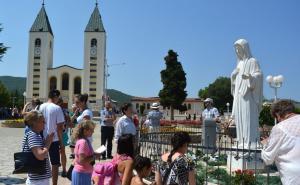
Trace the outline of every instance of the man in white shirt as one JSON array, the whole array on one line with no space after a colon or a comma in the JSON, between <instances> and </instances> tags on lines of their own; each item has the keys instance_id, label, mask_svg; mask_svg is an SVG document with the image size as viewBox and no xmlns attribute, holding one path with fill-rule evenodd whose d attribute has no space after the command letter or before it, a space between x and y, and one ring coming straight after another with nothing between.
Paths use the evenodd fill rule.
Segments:
<instances>
[{"instance_id":1,"label":"man in white shirt","mask_svg":"<svg viewBox=\"0 0 300 185\"><path fill-rule=\"evenodd\" d=\"M45 127L43 133L43 137L46 138L50 133L54 133L54 136L53 141L49 149L50 161L51 161L52 169L52 179L53 185L57 185L58 177L58 172L60 164L60 151L58 150L64 150L62 138L63 126L63 125L65 121L63 113L58 105L56 105L58 101L60 94L61 93L57 90L51 90L49 93L47 102L42 104L39 109L42 113L44 117L45 121Z\"/></svg>"},{"instance_id":2,"label":"man in white shirt","mask_svg":"<svg viewBox=\"0 0 300 185\"><path fill-rule=\"evenodd\" d=\"M117 121L115 130L115 138L116 144L119 138L119 137L125 134L132 134L134 137L136 134L136 128L133 122L132 117L133 112L132 105L131 103L125 103L122 108L122 110L123 116Z\"/></svg>"},{"instance_id":3,"label":"man in white shirt","mask_svg":"<svg viewBox=\"0 0 300 185\"><path fill-rule=\"evenodd\" d=\"M295 109L293 103L289 100L280 100L272 105L271 110L273 117L276 118L279 123L273 127L270 136L262 141L261 141L264 146L263 151L262 149L261 157L268 166L274 162L275 162L279 172L281 179L283 185L295 185L300 183L300 115L294 113Z\"/></svg>"}]
</instances>

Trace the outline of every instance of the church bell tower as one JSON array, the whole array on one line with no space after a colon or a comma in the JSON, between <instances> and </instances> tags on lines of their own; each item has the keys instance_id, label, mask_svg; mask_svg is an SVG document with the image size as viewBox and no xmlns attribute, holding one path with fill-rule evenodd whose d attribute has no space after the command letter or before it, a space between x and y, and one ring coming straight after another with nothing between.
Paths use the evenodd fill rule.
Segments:
<instances>
[{"instance_id":1,"label":"church bell tower","mask_svg":"<svg viewBox=\"0 0 300 185\"><path fill-rule=\"evenodd\" d=\"M26 102L30 101L33 98L38 98L42 101L46 101L48 96L48 68L52 68L53 64L53 44L54 36L50 24L45 8L43 4L29 32L29 39L28 62L27 71L26 94Z\"/></svg>"},{"instance_id":2,"label":"church bell tower","mask_svg":"<svg viewBox=\"0 0 300 185\"><path fill-rule=\"evenodd\" d=\"M89 107L95 110L100 110L102 103L102 98L104 91L105 76L104 71L105 73L106 51L106 34L98 7L97 3L87 25L84 34L84 58L83 87L84 93L89 94Z\"/></svg>"}]
</instances>

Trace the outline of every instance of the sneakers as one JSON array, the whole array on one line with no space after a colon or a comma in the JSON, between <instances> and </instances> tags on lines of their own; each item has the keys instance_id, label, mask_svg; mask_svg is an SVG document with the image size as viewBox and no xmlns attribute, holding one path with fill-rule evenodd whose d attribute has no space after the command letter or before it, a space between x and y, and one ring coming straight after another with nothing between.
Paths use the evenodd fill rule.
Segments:
<instances>
[{"instance_id":1,"label":"sneakers","mask_svg":"<svg viewBox=\"0 0 300 185\"><path fill-rule=\"evenodd\" d=\"M66 176L67 178L67 172L66 171L62 171L61 176L65 178Z\"/></svg>"},{"instance_id":2,"label":"sneakers","mask_svg":"<svg viewBox=\"0 0 300 185\"><path fill-rule=\"evenodd\" d=\"M111 156L107 156L108 159L113 159L113 156L109 155Z\"/></svg>"}]
</instances>

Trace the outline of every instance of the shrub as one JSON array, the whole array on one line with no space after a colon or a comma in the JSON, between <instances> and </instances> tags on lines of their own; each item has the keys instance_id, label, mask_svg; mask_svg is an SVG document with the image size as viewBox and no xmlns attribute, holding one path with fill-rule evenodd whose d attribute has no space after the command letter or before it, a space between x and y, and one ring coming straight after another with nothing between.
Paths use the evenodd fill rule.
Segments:
<instances>
[{"instance_id":1,"label":"shrub","mask_svg":"<svg viewBox=\"0 0 300 185\"><path fill-rule=\"evenodd\" d=\"M23 128L25 127L24 120L22 119L16 119L12 120L7 120L1 123L3 124L1 125L2 127L17 128Z\"/></svg>"},{"instance_id":2,"label":"shrub","mask_svg":"<svg viewBox=\"0 0 300 185\"><path fill-rule=\"evenodd\" d=\"M255 181L254 172L251 170L236 170L234 173L233 181L235 185L245 184L250 185L255 185Z\"/></svg>"}]
</instances>

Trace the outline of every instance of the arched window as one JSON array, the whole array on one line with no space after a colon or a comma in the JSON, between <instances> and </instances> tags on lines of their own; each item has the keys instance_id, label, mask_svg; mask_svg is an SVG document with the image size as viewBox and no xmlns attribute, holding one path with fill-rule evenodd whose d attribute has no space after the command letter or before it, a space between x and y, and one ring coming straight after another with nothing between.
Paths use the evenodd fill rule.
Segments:
<instances>
[{"instance_id":1,"label":"arched window","mask_svg":"<svg viewBox=\"0 0 300 185\"><path fill-rule=\"evenodd\" d=\"M62 90L69 90L69 74L68 73L64 73L63 75L62 73Z\"/></svg>"},{"instance_id":2,"label":"arched window","mask_svg":"<svg viewBox=\"0 0 300 185\"><path fill-rule=\"evenodd\" d=\"M50 85L49 89L52 90L57 89L57 78L55 77L51 77L50 80Z\"/></svg>"},{"instance_id":3,"label":"arched window","mask_svg":"<svg viewBox=\"0 0 300 185\"><path fill-rule=\"evenodd\" d=\"M35 47L41 47L41 39L37 38L35 41Z\"/></svg>"},{"instance_id":4,"label":"arched window","mask_svg":"<svg viewBox=\"0 0 300 185\"><path fill-rule=\"evenodd\" d=\"M139 103L136 103L136 110L140 109L139 108Z\"/></svg>"},{"instance_id":5,"label":"arched window","mask_svg":"<svg viewBox=\"0 0 300 185\"><path fill-rule=\"evenodd\" d=\"M150 103L147 103L147 109L150 109Z\"/></svg>"},{"instance_id":6,"label":"arched window","mask_svg":"<svg viewBox=\"0 0 300 185\"><path fill-rule=\"evenodd\" d=\"M191 104L189 102L188 106L188 110L191 110Z\"/></svg>"},{"instance_id":7,"label":"arched window","mask_svg":"<svg viewBox=\"0 0 300 185\"><path fill-rule=\"evenodd\" d=\"M91 47L97 47L97 40L95 38L91 40Z\"/></svg>"},{"instance_id":8,"label":"arched window","mask_svg":"<svg viewBox=\"0 0 300 185\"><path fill-rule=\"evenodd\" d=\"M74 80L74 94L81 94L81 78L80 77L76 77Z\"/></svg>"}]
</instances>

